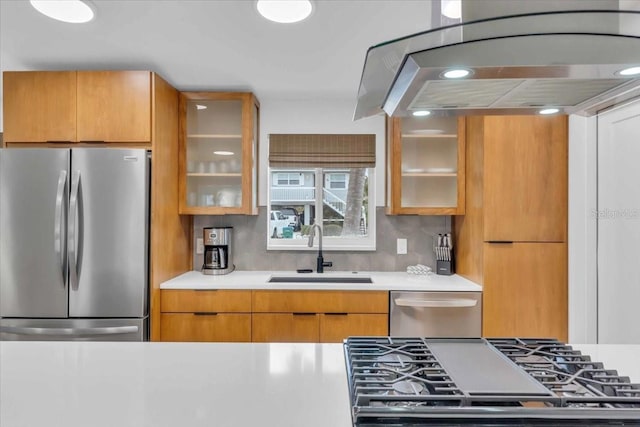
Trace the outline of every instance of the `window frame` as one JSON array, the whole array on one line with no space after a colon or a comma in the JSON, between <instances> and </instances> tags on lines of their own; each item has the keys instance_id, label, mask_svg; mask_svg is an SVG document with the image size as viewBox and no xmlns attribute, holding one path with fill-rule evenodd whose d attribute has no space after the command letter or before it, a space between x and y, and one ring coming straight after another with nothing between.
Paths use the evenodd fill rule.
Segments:
<instances>
[{"instance_id":1,"label":"window frame","mask_svg":"<svg viewBox=\"0 0 640 427\"><path fill-rule=\"evenodd\" d=\"M366 206L368 214L368 236L355 238L351 237L331 236L323 236L323 251L376 251L376 209L375 168L366 168L368 184L368 202ZM331 170L339 169L343 170L346 168L292 168L268 167L267 200L267 229L270 229L271 191L273 184L274 175L281 171L289 171L303 173L312 171L315 175L315 206L316 216L319 212L322 222L322 213L323 203L322 198L324 183L324 174ZM308 238L286 239L274 239L267 231L266 235L267 241L267 250L318 251L318 245L319 239L315 238L313 247L308 247Z\"/></svg>"}]
</instances>

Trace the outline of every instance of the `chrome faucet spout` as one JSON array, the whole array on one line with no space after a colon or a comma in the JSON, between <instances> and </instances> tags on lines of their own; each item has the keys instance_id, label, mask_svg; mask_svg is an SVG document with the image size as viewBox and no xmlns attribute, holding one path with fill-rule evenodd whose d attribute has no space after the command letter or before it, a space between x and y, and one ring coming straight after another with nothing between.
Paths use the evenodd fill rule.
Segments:
<instances>
[{"instance_id":1,"label":"chrome faucet spout","mask_svg":"<svg viewBox=\"0 0 640 427\"><path fill-rule=\"evenodd\" d=\"M317 224L314 219L314 222L310 229L309 234L308 247L313 247L313 242L317 228L318 231L319 241L317 261L317 273L324 273L324 267L332 267L332 262L325 262L323 258L322 247L322 240L323 234L321 226Z\"/></svg>"}]
</instances>

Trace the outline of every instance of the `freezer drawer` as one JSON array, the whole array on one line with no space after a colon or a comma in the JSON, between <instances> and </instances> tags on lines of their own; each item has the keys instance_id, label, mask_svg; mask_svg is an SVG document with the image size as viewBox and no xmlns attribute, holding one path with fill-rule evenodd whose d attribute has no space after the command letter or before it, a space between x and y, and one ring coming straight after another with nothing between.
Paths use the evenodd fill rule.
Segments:
<instances>
[{"instance_id":1,"label":"freezer drawer","mask_svg":"<svg viewBox=\"0 0 640 427\"><path fill-rule=\"evenodd\" d=\"M5 319L0 319L0 341L148 341L148 318L139 319Z\"/></svg>"},{"instance_id":2,"label":"freezer drawer","mask_svg":"<svg viewBox=\"0 0 640 427\"><path fill-rule=\"evenodd\" d=\"M415 292L393 291L390 294L390 336L399 336L444 337L480 337L482 329L482 300L480 292Z\"/></svg>"}]
</instances>

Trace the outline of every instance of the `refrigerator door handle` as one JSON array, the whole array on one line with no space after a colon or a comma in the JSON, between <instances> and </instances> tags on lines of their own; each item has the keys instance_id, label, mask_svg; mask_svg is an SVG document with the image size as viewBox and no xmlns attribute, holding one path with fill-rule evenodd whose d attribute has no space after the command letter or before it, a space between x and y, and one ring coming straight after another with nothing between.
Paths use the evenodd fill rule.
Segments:
<instances>
[{"instance_id":1,"label":"refrigerator door handle","mask_svg":"<svg viewBox=\"0 0 640 427\"><path fill-rule=\"evenodd\" d=\"M106 335L132 333L137 333L139 330L138 326L132 326L105 327L87 328L52 328L26 327L4 326L0 327L0 332L21 335L50 335L69 336Z\"/></svg>"},{"instance_id":2,"label":"refrigerator door handle","mask_svg":"<svg viewBox=\"0 0 640 427\"><path fill-rule=\"evenodd\" d=\"M67 177L67 170L61 170L59 174L55 203L55 208L54 245L56 257L60 260L60 266L63 288L66 286L65 269L65 254L62 245L62 225L61 223L63 219L63 201L64 193Z\"/></svg>"},{"instance_id":3,"label":"refrigerator door handle","mask_svg":"<svg viewBox=\"0 0 640 427\"><path fill-rule=\"evenodd\" d=\"M78 196L80 181L80 171L73 171L72 174L71 189L69 215L68 240L68 247L70 278L71 290L78 291L78 270L77 259L78 223L77 219L78 213Z\"/></svg>"}]
</instances>

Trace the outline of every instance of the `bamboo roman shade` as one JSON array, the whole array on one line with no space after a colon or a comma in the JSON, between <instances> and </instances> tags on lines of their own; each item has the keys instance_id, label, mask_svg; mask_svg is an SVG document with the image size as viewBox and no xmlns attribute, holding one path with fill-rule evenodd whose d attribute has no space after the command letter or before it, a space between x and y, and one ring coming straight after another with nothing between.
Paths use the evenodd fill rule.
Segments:
<instances>
[{"instance_id":1,"label":"bamboo roman shade","mask_svg":"<svg viewBox=\"0 0 640 427\"><path fill-rule=\"evenodd\" d=\"M303 168L369 168L375 167L375 134L269 134L269 163L270 167Z\"/></svg>"}]
</instances>

